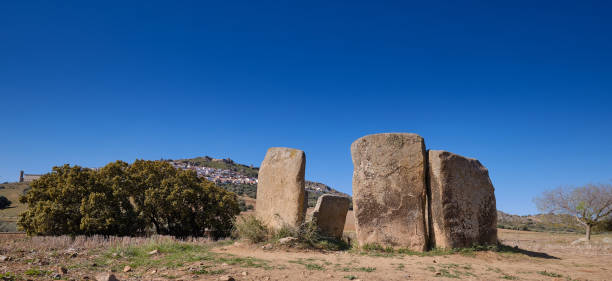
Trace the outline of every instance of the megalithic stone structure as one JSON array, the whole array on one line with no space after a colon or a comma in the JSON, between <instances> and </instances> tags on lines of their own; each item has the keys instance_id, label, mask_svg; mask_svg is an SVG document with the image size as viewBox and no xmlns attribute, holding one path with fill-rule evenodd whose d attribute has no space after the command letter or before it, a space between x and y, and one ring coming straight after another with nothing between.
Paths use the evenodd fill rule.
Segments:
<instances>
[{"instance_id":1,"label":"megalithic stone structure","mask_svg":"<svg viewBox=\"0 0 612 281\"><path fill-rule=\"evenodd\" d=\"M346 217L350 204L350 199L346 197L337 195L325 194L318 198L318 200L312 215L317 224L322 235L339 239L342 238Z\"/></svg>"},{"instance_id":2,"label":"megalithic stone structure","mask_svg":"<svg viewBox=\"0 0 612 281\"><path fill-rule=\"evenodd\" d=\"M305 153L297 149L278 147L273 147L268 150L259 170L257 189L256 216L269 227L273 229L279 229L285 225L293 227L297 227L304 222L306 210L305 203Z\"/></svg>"},{"instance_id":3,"label":"megalithic stone structure","mask_svg":"<svg viewBox=\"0 0 612 281\"><path fill-rule=\"evenodd\" d=\"M365 136L355 141L351 147L352 160L354 165L353 182L353 204L355 219L357 239L360 245L373 244L423 251L427 249L427 232L425 220L426 184L426 155L424 139L419 135L407 133L386 133Z\"/></svg>"},{"instance_id":4,"label":"megalithic stone structure","mask_svg":"<svg viewBox=\"0 0 612 281\"><path fill-rule=\"evenodd\" d=\"M441 248L451 248L468 247L474 244L493 244L497 242L497 214L494 190L488 171L478 160L465 157L445 151L432 150L428 151L429 164L431 217L430 228L430 241L433 246Z\"/></svg>"}]
</instances>

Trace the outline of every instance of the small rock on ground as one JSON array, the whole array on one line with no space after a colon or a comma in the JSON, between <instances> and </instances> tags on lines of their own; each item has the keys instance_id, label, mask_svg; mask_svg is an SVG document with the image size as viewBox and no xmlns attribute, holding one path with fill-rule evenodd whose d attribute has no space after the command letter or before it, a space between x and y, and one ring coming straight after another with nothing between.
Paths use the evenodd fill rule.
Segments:
<instances>
[{"instance_id":1,"label":"small rock on ground","mask_svg":"<svg viewBox=\"0 0 612 281\"><path fill-rule=\"evenodd\" d=\"M118 281L114 274L107 273L103 273L98 275L97 274L96 279L98 281Z\"/></svg>"},{"instance_id":2,"label":"small rock on ground","mask_svg":"<svg viewBox=\"0 0 612 281\"><path fill-rule=\"evenodd\" d=\"M235 281L235 279L233 277L229 276L222 276L218 279L221 281Z\"/></svg>"},{"instance_id":3,"label":"small rock on ground","mask_svg":"<svg viewBox=\"0 0 612 281\"><path fill-rule=\"evenodd\" d=\"M293 242L297 240L297 238L293 237L285 237L280 239L279 238L279 243L282 244L288 244Z\"/></svg>"},{"instance_id":4,"label":"small rock on ground","mask_svg":"<svg viewBox=\"0 0 612 281\"><path fill-rule=\"evenodd\" d=\"M57 268L57 273L61 275L67 274L68 272L67 268L61 266Z\"/></svg>"}]
</instances>

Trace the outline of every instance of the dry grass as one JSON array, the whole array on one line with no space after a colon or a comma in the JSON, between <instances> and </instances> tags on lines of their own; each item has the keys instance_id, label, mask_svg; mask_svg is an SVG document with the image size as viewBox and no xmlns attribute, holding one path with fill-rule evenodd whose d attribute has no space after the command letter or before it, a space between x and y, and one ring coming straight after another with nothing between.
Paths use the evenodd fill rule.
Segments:
<instances>
[{"instance_id":1,"label":"dry grass","mask_svg":"<svg viewBox=\"0 0 612 281\"><path fill-rule=\"evenodd\" d=\"M80 251L104 248L112 248L134 246L139 246L149 244L157 244L178 242L199 245L210 243L212 241L207 238L189 238L179 240L171 236L134 237L98 236L78 236L74 237L66 236L40 236L28 237L22 234L0 235L0 253L5 253L13 251L24 251L28 252L39 251L54 251L61 250Z\"/></svg>"}]
</instances>

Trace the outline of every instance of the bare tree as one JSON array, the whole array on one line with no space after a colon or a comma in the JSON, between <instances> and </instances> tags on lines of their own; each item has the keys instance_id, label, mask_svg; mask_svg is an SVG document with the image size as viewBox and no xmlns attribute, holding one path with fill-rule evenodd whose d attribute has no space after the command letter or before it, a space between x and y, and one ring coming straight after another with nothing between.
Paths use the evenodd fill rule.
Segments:
<instances>
[{"instance_id":1,"label":"bare tree","mask_svg":"<svg viewBox=\"0 0 612 281\"><path fill-rule=\"evenodd\" d=\"M612 185L608 184L589 184L579 187L561 187L543 192L542 195L534 199L538 209L543 212L549 212L557 214L568 214L574 216L586 229L586 239L590 241L591 232L591 228L595 225L607 219L612 215Z\"/></svg>"}]
</instances>

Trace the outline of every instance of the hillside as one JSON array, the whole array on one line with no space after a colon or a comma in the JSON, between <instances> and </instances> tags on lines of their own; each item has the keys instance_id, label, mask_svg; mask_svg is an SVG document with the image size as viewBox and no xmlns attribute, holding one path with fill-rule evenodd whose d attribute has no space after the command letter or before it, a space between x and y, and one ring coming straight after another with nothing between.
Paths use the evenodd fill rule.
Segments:
<instances>
[{"instance_id":1,"label":"hillside","mask_svg":"<svg viewBox=\"0 0 612 281\"><path fill-rule=\"evenodd\" d=\"M12 203L7 209L0 210L0 232L11 232L16 231L16 223L18 220L21 213L27 209L27 205L19 203L19 197L25 193L29 188L28 183L6 183L4 184L0 184L0 195L8 198Z\"/></svg>"},{"instance_id":2,"label":"hillside","mask_svg":"<svg viewBox=\"0 0 612 281\"><path fill-rule=\"evenodd\" d=\"M572 216L568 215L542 214L521 216L508 214L498 210L498 228L521 230L538 231L561 232L584 232L584 227L578 223L576 219Z\"/></svg>"},{"instance_id":3,"label":"hillside","mask_svg":"<svg viewBox=\"0 0 612 281\"><path fill-rule=\"evenodd\" d=\"M243 175L249 177L257 177L258 171L258 167L249 166L242 164L235 163L234 161L229 158L225 159L217 159L207 156L202 157L198 157L187 159L171 160L167 160L167 161L179 163L189 164L192 166L199 166L232 171Z\"/></svg>"},{"instance_id":4,"label":"hillside","mask_svg":"<svg viewBox=\"0 0 612 281\"><path fill-rule=\"evenodd\" d=\"M208 156L200 157L187 159L169 160L173 165L185 168L193 169L200 173L202 167L231 171L230 173L224 173L220 171L215 172L215 177L207 177L213 180L220 186L239 195L247 196L251 198L256 198L257 188L256 184L237 182L232 182L228 179L235 179L237 174L250 178L257 178L259 168L237 163L229 158L223 159L215 159ZM334 189L322 183L310 181L306 181L305 186L308 193L308 205L311 207L315 205L318 198L324 194L334 194L349 197L349 195Z\"/></svg>"}]
</instances>

